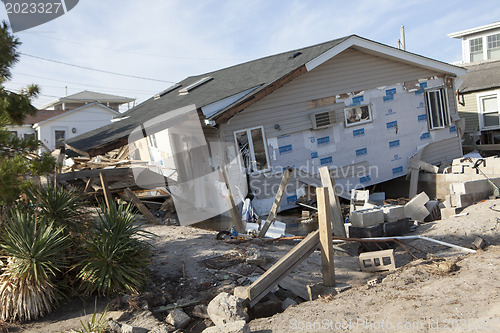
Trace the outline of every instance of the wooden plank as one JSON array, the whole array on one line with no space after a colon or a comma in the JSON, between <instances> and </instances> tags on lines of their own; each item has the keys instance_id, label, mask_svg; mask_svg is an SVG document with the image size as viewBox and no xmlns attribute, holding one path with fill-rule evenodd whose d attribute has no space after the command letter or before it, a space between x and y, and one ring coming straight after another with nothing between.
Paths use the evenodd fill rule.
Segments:
<instances>
[{"instance_id":1,"label":"wooden plank","mask_svg":"<svg viewBox=\"0 0 500 333\"><path fill-rule=\"evenodd\" d=\"M109 210L110 206L111 205L113 204L113 198L108 186L107 177L106 179L106 174L101 172L99 175L101 182L102 187L106 205Z\"/></svg>"},{"instance_id":2,"label":"wooden plank","mask_svg":"<svg viewBox=\"0 0 500 333\"><path fill-rule=\"evenodd\" d=\"M86 180L86 185L84 191L84 193L90 192L89 191L91 187L91 185L94 179L93 177L89 177L87 181Z\"/></svg>"},{"instance_id":3,"label":"wooden plank","mask_svg":"<svg viewBox=\"0 0 500 333\"><path fill-rule=\"evenodd\" d=\"M308 235L307 237L298 244L277 262L258 279L248 287L247 291L250 302L250 306L252 307L261 299L289 273L311 254L319 246L319 230L316 230Z\"/></svg>"},{"instance_id":4,"label":"wooden plank","mask_svg":"<svg viewBox=\"0 0 500 333\"><path fill-rule=\"evenodd\" d=\"M92 177L97 178L101 172L106 174L108 177L115 176L121 176L132 175L134 174L132 168L116 168L112 169L106 169L84 170L76 171L65 173L58 175L58 180L69 180L83 178L87 178Z\"/></svg>"},{"instance_id":5,"label":"wooden plank","mask_svg":"<svg viewBox=\"0 0 500 333\"><path fill-rule=\"evenodd\" d=\"M330 287L335 286L334 258L333 253L332 230L331 211L331 207L327 188L316 188L318 211L318 219L319 235L321 247L323 285Z\"/></svg>"},{"instance_id":6,"label":"wooden plank","mask_svg":"<svg viewBox=\"0 0 500 333\"><path fill-rule=\"evenodd\" d=\"M330 204L331 214L333 226L334 235L341 237L346 237L343 217L341 211L340 202L337 194L335 188L335 180L331 176L327 166L319 168L319 171L322 183L324 187L328 188L329 204Z\"/></svg>"},{"instance_id":7,"label":"wooden plank","mask_svg":"<svg viewBox=\"0 0 500 333\"><path fill-rule=\"evenodd\" d=\"M219 167L218 169L220 178L225 184L228 191L228 195L225 199L231 215L235 229L240 233L245 233L246 231L242 221L241 215L235 203L225 170Z\"/></svg>"},{"instance_id":8,"label":"wooden plank","mask_svg":"<svg viewBox=\"0 0 500 333\"><path fill-rule=\"evenodd\" d=\"M287 167L284 173L279 187L277 192L270 212L267 217L267 218L258 235L259 238L263 238L267 232L271 224L276 218L277 213L288 184L291 175L294 169Z\"/></svg>"},{"instance_id":9,"label":"wooden plank","mask_svg":"<svg viewBox=\"0 0 500 333\"><path fill-rule=\"evenodd\" d=\"M155 224L159 224L159 222L154 216L135 195L131 190L130 188L126 188L124 191L129 198L139 210L146 219L151 223Z\"/></svg>"}]
</instances>

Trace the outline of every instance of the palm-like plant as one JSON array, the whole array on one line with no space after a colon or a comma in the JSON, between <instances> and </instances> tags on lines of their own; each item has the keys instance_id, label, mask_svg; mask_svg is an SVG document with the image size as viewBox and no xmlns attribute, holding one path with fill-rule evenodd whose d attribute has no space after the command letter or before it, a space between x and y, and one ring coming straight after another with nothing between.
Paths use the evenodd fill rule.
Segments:
<instances>
[{"instance_id":1,"label":"palm-like plant","mask_svg":"<svg viewBox=\"0 0 500 333\"><path fill-rule=\"evenodd\" d=\"M147 279L147 266L150 261L149 245L145 239L153 235L143 230L136 223L136 219L132 205L110 205L109 210L102 202L100 206L102 212L93 230L84 242L84 256L78 266L80 271L77 276L81 281L81 289L87 293L97 292L106 294L124 291L136 292Z\"/></svg>"},{"instance_id":2,"label":"palm-like plant","mask_svg":"<svg viewBox=\"0 0 500 333\"><path fill-rule=\"evenodd\" d=\"M49 186L45 187L33 188L27 193L30 200L33 204L39 207L40 211L40 216L47 220L52 221L58 226L68 226L71 231L78 231L78 225L74 219L81 214L80 206L81 208L82 197L75 192L66 190L63 187Z\"/></svg>"},{"instance_id":3,"label":"palm-like plant","mask_svg":"<svg viewBox=\"0 0 500 333\"><path fill-rule=\"evenodd\" d=\"M7 258L7 264L0 276L0 316L2 320L28 320L35 319L47 313L54 307L56 290L54 279L64 265L62 254L66 247L67 236L63 236L63 229L42 221L36 221L33 212L18 208L12 210L1 239L0 245L2 252Z\"/></svg>"}]
</instances>

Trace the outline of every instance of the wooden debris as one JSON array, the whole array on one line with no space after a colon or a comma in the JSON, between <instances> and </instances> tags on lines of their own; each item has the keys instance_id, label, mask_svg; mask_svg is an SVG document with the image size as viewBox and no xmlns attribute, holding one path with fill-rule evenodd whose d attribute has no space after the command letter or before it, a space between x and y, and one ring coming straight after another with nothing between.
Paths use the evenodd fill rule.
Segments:
<instances>
[{"instance_id":1,"label":"wooden debris","mask_svg":"<svg viewBox=\"0 0 500 333\"><path fill-rule=\"evenodd\" d=\"M135 195L130 189L131 188L127 188L126 187L125 192L130 199L143 215L149 222L155 224L159 224L159 222L154 216Z\"/></svg>"},{"instance_id":2,"label":"wooden debris","mask_svg":"<svg viewBox=\"0 0 500 333\"><path fill-rule=\"evenodd\" d=\"M235 203L227 176L224 170L219 167L219 175L222 182L224 182L228 191L228 197L226 197L226 202L229 208L230 212L234 225L235 229L240 233L245 233L245 227L244 227L240 213Z\"/></svg>"},{"instance_id":3,"label":"wooden debris","mask_svg":"<svg viewBox=\"0 0 500 333\"><path fill-rule=\"evenodd\" d=\"M279 187L277 192L270 212L263 226L259 233L258 237L263 238L267 232L271 224L276 218L277 213L287 186L293 169L289 167L287 167L284 173Z\"/></svg>"}]
</instances>

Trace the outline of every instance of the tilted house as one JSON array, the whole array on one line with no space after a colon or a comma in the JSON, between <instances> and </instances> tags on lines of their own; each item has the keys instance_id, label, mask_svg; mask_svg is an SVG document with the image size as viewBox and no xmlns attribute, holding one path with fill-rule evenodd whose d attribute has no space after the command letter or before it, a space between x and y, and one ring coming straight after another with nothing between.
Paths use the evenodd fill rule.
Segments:
<instances>
[{"instance_id":1,"label":"tilted house","mask_svg":"<svg viewBox=\"0 0 500 333\"><path fill-rule=\"evenodd\" d=\"M284 168L291 165L296 171L281 205L283 209L293 207L298 197L304 195L307 185L320 185L316 170L322 166L328 166L334 174L340 196L348 197L350 189L372 185L405 175L408 170L408 159L425 145L421 160L434 164L446 163L461 155L460 129L456 125L458 118L454 81L456 77L465 73L464 69L365 39L354 35L324 43L259 59L201 75L189 77L123 114L114 123L70 140L66 144L78 151L92 155L101 154L134 141L141 142L142 148L136 158L147 159L177 172L176 182L182 181L181 169L191 172L203 165L204 173L216 170L217 166L229 166L231 180L237 174L248 175L248 181L234 186L233 192L245 197L248 188L255 196L254 203L259 213L266 213L271 205ZM208 154L179 154L179 146L186 145L179 128L172 127L170 136L161 136L145 124L176 110L191 106L197 110L208 147ZM193 202L200 199L200 206L209 204L209 198L192 198ZM158 148L160 142L175 147L170 151Z\"/></svg>"}]
</instances>

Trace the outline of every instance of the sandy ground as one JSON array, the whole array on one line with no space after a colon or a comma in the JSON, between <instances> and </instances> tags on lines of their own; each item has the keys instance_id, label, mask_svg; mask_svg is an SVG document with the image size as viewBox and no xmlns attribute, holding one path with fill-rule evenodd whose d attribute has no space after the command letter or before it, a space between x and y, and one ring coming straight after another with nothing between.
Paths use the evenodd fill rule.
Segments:
<instances>
[{"instance_id":1,"label":"sandy ground","mask_svg":"<svg viewBox=\"0 0 500 333\"><path fill-rule=\"evenodd\" d=\"M425 253L409 247L410 252L421 259L416 260L400 248L396 250L397 270L391 273L369 273L360 271L357 256L357 245L353 243L342 246L352 255L335 252L336 281L350 284L352 289L328 298L300 304L272 317L255 319L249 323L253 332L327 331L378 332L394 331L423 332L491 332L500 331L500 271L496 268L500 254L500 200L489 200L469 207L462 211L468 215L420 225L414 233L468 247L479 234L490 244L484 251L468 254L419 240L409 243ZM189 316L195 304L206 304L221 291L229 291L240 285L247 285L264 271L255 265L245 263L245 259L257 250L266 257L268 266L283 256L294 245L288 242L264 242L254 241L241 244L228 244L215 238L216 232L187 227L169 226L146 226L146 230L158 235L152 241L154 255L151 267L151 282L145 292L134 303L100 298L97 310L101 310L111 302L109 316L116 320L149 329L165 324L166 312L156 312L154 317L149 310L170 304L192 304L183 308ZM81 315L92 313L94 309L94 298L62 303L56 311L39 321L10 325L10 332L61 332L80 328ZM309 283L321 282L321 265L320 252L316 251L290 275L294 278ZM192 321L185 331L200 331L211 324L209 320L192 317ZM366 282L378 276L384 279L375 287L368 287Z\"/></svg>"}]
</instances>

